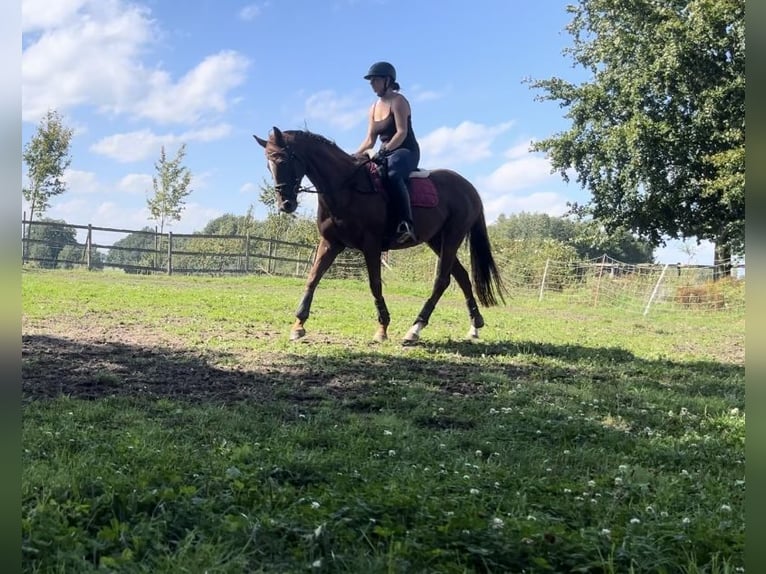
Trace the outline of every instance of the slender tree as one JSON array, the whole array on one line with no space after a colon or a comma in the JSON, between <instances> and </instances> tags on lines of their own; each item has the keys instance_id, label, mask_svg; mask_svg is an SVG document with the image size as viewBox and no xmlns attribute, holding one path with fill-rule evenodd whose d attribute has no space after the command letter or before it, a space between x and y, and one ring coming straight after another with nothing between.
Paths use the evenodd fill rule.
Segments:
<instances>
[{"instance_id":1,"label":"slender tree","mask_svg":"<svg viewBox=\"0 0 766 574\"><path fill-rule=\"evenodd\" d=\"M29 226L36 215L42 216L50 206L50 199L65 192L67 187L62 175L71 163L70 146L73 130L65 126L59 114L54 110L49 110L40 122L36 133L25 145L23 151L23 160L27 167L28 187L22 187L22 195L30 206Z\"/></svg>"},{"instance_id":2,"label":"slender tree","mask_svg":"<svg viewBox=\"0 0 766 574\"><path fill-rule=\"evenodd\" d=\"M654 245L664 245L667 238L692 238L708 240L716 244L716 265L723 264L736 254L744 254L745 61L744 0L579 0L568 8L574 17L567 28L575 43L564 52L591 74L589 81L576 85L559 78L531 82L532 87L545 93L538 99L559 101L572 125L568 130L533 144L533 150L547 152L554 168L567 180L567 170L573 169L581 186L591 191L591 199L585 206L572 205L573 212L590 214L609 231L624 229L649 240Z\"/></svg>"},{"instance_id":3,"label":"slender tree","mask_svg":"<svg viewBox=\"0 0 766 574\"><path fill-rule=\"evenodd\" d=\"M193 191L189 188L191 180L191 172L183 163L186 153L186 147L183 143L179 148L174 159L168 160L166 156L165 147L161 146L160 158L155 164L157 175L153 177L153 195L147 198L147 204L151 215L150 219L157 221L160 227L160 235L164 232L165 225L173 221L179 221L185 205L185 198Z\"/></svg>"}]
</instances>

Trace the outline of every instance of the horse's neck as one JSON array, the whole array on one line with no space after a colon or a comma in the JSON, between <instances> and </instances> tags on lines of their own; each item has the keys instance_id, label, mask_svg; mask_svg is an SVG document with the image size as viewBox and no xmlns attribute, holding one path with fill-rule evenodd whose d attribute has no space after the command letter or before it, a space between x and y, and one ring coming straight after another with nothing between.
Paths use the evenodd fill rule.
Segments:
<instances>
[{"instance_id":1,"label":"horse's neck","mask_svg":"<svg viewBox=\"0 0 766 574\"><path fill-rule=\"evenodd\" d=\"M345 208L349 194L349 188L356 179L354 172L357 168L351 160L340 156L340 151L320 141L311 149L304 143L302 153L308 164L308 172L307 176L321 196L325 196L329 200L328 206L333 209L340 209Z\"/></svg>"}]
</instances>

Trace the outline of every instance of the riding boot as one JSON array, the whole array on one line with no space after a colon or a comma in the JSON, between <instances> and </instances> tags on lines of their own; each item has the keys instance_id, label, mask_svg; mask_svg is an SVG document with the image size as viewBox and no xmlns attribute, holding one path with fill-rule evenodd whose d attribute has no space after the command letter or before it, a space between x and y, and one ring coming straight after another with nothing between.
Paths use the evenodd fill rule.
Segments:
<instances>
[{"instance_id":1,"label":"riding boot","mask_svg":"<svg viewBox=\"0 0 766 574\"><path fill-rule=\"evenodd\" d=\"M396 241L400 244L417 241L414 229L411 205L409 192L407 184L404 179L398 177L390 179L392 191L399 205L402 218L396 230Z\"/></svg>"}]
</instances>

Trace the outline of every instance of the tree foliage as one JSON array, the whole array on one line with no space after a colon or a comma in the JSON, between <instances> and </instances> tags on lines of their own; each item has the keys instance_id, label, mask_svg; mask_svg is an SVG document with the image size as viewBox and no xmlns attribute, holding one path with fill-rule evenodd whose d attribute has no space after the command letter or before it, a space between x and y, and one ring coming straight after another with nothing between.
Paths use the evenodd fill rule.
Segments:
<instances>
[{"instance_id":1,"label":"tree foliage","mask_svg":"<svg viewBox=\"0 0 766 574\"><path fill-rule=\"evenodd\" d=\"M495 223L488 227L493 241L501 244L507 240L527 242L531 245L543 241L552 240L572 247L576 252L577 258L585 260L600 257L605 254L620 261L633 264L653 262L653 246L647 241L636 237L622 229L610 232L597 222L591 219L575 219L564 217L553 217L546 214L521 212L510 216L500 215Z\"/></svg>"},{"instance_id":2,"label":"tree foliage","mask_svg":"<svg viewBox=\"0 0 766 574\"><path fill-rule=\"evenodd\" d=\"M59 259L79 262L83 261L83 245L79 245L76 238L76 228L67 225L65 221L42 217L36 224L31 224L28 232L26 258L36 262L38 266L45 268L53 268L65 266L59 264ZM77 258L72 257L74 252L79 252ZM63 255L67 255L66 259Z\"/></svg>"},{"instance_id":3,"label":"tree foliage","mask_svg":"<svg viewBox=\"0 0 766 574\"><path fill-rule=\"evenodd\" d=\"M574 16L567 29L575 41L565 52L591 75L591 80L577 85L559 78L532 82L532 87L545 93L538 99L559 101L572 125L568 130L533 144L533 150L547 152L554 168L568 181L566 170L575 169L578 182L593 195L585 206L572 205L574 212L589 213L609 231L624 229L647 239L654 245L663 245L667 238L697 238L717 243L717 259L744 252L745 62L744 0L580 0L568 9Z\"/></svg>"},{"instance_id":4,"label":"tree foliage","mask_svg":"<svg viewBox=\"0 0 766 574\"><path fill-rule=\"evenodd\" d=\"M160 228L160 233L164 232L165 224L179 220L185 204L185 198L193 191L189 188L191 180L191 171L182 163L186 153L186 147L183 143L179 148L174 159L167 159L164 146L162 146L159 159L155 164L157 175L153 177L153 195L147 198L147 205L151 215L150 219L157 221Z\"/></svg>"},{"instance_id":5,"label":"tree foliage","mask_svg":"<svg viewBox=\"0 0 766 574\"><path fill-rule=\"evenodd\" d=\"M55 110L49 110L39 123L37 131L24 147L23 154L23 160L27 167L29 186L22 189L23 198L30 204L30 221L37 215L42 216L50 206L50 199L66 191L66 183L63 179L63 174L71 163L70 146L73 130L65 126L61 117Z\"/></svg>"}]
</instances>

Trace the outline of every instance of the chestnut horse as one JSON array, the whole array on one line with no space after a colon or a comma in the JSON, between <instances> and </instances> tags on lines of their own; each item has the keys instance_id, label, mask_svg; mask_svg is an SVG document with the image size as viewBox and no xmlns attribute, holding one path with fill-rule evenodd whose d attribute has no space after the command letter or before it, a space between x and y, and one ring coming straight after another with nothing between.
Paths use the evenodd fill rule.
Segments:
<instances>
[{"instance_id":1,"label":"chestnut horse","mask_svg":"<svg viewBox=\"0 0 766 574\"><path fill-rule=\"evenodd\" d=\"M267 140L253 136L265 150L268 166L273 177L280 210L289 214L296 210L303 176L312 182L318 195L317 223L320 236L316 258L309 273L304 294L296 312L296 320L291 331L291 340L303 338L316 286L337 256L347 247L360 250L365 259L370 287L377 311L378 325L373 340L379 342L386 340L390 317L383 295L381 276L381 254L386 250L412 247L418 243L395 244L387 233L388 202L384 195L377 191L365 161L348 154L325 137L307 131L295 130L281 131L275 127ZM429 176L438 191L438 203L433 207L413 207L413 216L418 242L425 242L438 256L438 266L431 294L405 336L403 343L414 343L419 339L421 330L427 325L435 306L450 282L450 275L456 280L464 294L470 318L469 338L478 338L479 330L485 324L475 299L486 307L498 304L498 298L504 302L505 289L492 254L481 199L475 187L458 173L444 169L431 170ZM469 274L457 258L458 248L467 237L469 241L472 275L476 291L474 298Z\"/></svg>"}]
</instances>

